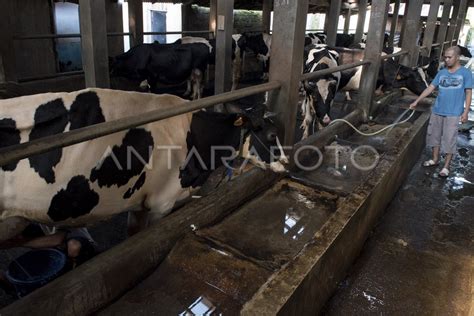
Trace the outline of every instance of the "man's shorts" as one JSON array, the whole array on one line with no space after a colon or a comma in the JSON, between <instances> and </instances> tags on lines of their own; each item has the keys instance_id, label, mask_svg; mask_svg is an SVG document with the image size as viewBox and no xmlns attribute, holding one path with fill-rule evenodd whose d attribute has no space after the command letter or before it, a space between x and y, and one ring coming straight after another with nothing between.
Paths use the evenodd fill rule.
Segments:
<instances>
[{"instance_id":1,"label":"man's shorts","mask_svg":"<svg viewBox=\"0 0 474 316\"><path fill-rule=\"evenodd\" d=\"M457 151L457 139L460 117L456 116L442 116L432 113L429 122L426 141L428 146L433 147L441 146L441 152L455 154Z\"/></svg>"}]
</instances>

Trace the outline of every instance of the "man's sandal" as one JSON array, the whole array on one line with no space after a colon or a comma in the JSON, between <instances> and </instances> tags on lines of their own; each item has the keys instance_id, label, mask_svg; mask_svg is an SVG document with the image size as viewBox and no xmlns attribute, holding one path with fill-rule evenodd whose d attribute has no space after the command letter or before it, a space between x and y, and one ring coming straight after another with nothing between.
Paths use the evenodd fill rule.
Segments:
<instances>
[{"instance_id":1,"label":"man's sandal","mask_svg":"<svg viewBox=\"0 0 474 316\"><path fill-rule=\"evenodd\" d=\"M443 178L444 178L448 177L449 173L449 170L447 168L443 168L439 173L439 176Z\"/></svg>"},{"instance_id":2,"label":"man's sandal","mask_svg":"<svg viewBox=\"0 0 474 316\"><path fill-rule=\"evenodd\" d=\"M429 159L431 160L424 161L423 164L424 167L437 166L438 164L438 162L433 161L435 160Z\"/></svg>"}]
</instances>

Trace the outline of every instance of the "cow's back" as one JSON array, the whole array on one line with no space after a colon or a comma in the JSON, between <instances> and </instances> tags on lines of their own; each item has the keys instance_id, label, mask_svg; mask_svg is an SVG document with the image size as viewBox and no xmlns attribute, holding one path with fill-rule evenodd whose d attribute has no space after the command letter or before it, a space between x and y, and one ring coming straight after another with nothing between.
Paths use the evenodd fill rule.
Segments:
<instances>
[{"instance_id":1,"label":"cow's back","mask_svg":"<svg viewBox=\"0 0 474 316\"><path fill-rule=\"evenodd\" d=\"M177 178L171 185L179 189L179 163L184 160L185 150L171 152L173 166L168 168L167 150L156 150L157 146L169 145L186 147L186 137L190 123L190 114L175 117L142 126L31 157L9 165L0 167L0 221L12 216L19 216L40 222L53 224L80 225L101 219L130 207L143 206L142 203L149 203L157 186L168 183L170 178ZM102 89L87 89L70 93L50 93L17 98L0 101L0 147L11 145L100 123L119 119L169 106L174 107L185 102L181 98L169 95L158 95ZM160 203L159 199L154 203Z\"/></svg>"}]
</instances>

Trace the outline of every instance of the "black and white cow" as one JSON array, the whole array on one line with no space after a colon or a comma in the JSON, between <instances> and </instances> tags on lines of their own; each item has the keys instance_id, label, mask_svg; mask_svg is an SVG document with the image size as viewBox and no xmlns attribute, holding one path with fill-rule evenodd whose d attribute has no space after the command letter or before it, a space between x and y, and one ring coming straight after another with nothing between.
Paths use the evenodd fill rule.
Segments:
<instances>
[{"instance_id":1,"label":"black and white cow","mask_svg":"<svg viewBox=\"0 0 474 316\"><path fill-rule=\"evenodd\" d=\"M153 44L141 44L131 48L130 50L114 58L111 63L111 75L122 76L132 80L136 80L141 81L146 80L153 90L157 83L168 85L177 85L189 80L192 84L192 99L200 98L202 93L202 85L203 75L207 67L210 56L210 51L209 46L204 43L195 43L187 45L151 43ZM188 83L188 90L185 94L190 93Z\"/></svg>"},{"instance_id":2,"label":"black and white cow","mask_svg":"<svg viewBox=\"0 0 474 316\"><path fill-rule=\"evenodd\" d=\"M234 34L233 37L237 44L235 54L235 58L233 64L233 79L232 90L235 90L241 77L242 66L243 60L243 54L246 52L250 52L255 54L259 60L263 61L263 79L267 79L268 77L270 59L271 47L271 35L264 33L245 33L241 34Z\"/></svg>"},{"instance_id":3,"label":"black and white cow","mask_svg":"<svg viewBox=\"0 0 474 316\"><path fill-rule=\"evenodd\" d=\"M302 105L302 114L304 117L301 127L304 131L303 138L309 137L310 132L310 126L316 122L321 129L322 123L327 124L330 122L329 113L334 98L339 86L341 78L340 71L311 80L307 80L303 82L304 92L304 99ZM337 67L338 65L338 55L336 51L327 48L327 45L310 45L305 47L305 56L304 73L307 73ZM316 114L317 119L314 121L314 114Z\"/></svg>"},{"instance_id":4,"label":"black and white cow","mask_svg":"<svg viewBox=\"0 0 474 316\"><path fill-rule=\"evenodd\" d=\"M316 114L318 127L330 122L330 110L336 91L351 91L360 89L359 88L363 66L358 67L346 70L305 82L304 84L305 94L305 98L302 107L302 112L305 118L301 127L304 129L303 138L308 136L310 132L310 127L313 122L313 114ZM414 69L398 64L395 59L391 58L382 62L377 81L377 86L379 91L387 91L393 88L406 88L418 95L421 94L428 85L425 74L421 67L415 67ZM317 45L304 48L309 52L305 58L305 73L338 66L339 65L353 63L364 59L364 50L357 49L335 48L330 48L325 45Z\"/></svg>"},{"instance_id":5,"label":"black and white cow","mask_svg":"<svg viewBox=\"0 0 474 316\"><path fill-rule=\"evenodd\" d=\"M253 131L252 136L260 135L259 141L265 144L267 148L279 144L274 126L262 117L246 119L250 116L199 111L177 116L67 147L53 150L0 167L0 242L6 240L19 233L29 221L60 227L84 226L107 218L122 211L139 211L146 210L150 212L130 212L131 224L141 222L134 214L149 213L152 219L157 219L167 214L176 202L188 196L192 188L202 185L209 174L212 167L217 168L223 163L219 158L231 156L229 149L239 148L242 128ZM14 98L0 101L0 148L14 145L51 135L154 110L180 106L186 101L174 95L161 95L101 89L87 89L70 93L50 93ZM276 161L270 167L281 168L281 164ZM228 146L215 148L216 156L212 158L213 146Z\"/></svg>"}]
</instances>

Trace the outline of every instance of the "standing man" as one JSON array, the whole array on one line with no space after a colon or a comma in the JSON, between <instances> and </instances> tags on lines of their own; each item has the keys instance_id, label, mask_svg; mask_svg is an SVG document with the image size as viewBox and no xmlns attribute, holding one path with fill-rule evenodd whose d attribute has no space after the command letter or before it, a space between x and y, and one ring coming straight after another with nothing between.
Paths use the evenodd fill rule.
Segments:
<instances>
[{"instance_id":1,"label":"standing man","mask_svg":"<svg viewBox=\"0 0 474 316\"><path fill-rule=\"evenodd\" d=\"M432 111L427 132L427 145L432 147L432 159L425 161L422 165L426 167L438 165L440 157L440 150L446 154L446 158L443 167L438 175L446 178L449 174L449 168L451 160L457 149L456 147L459 121L463 123L467 122L472 96L472 75L470 70L460 65L460 49L456 45L445 50L444 54L445 68L439 71L430 85L423 92L410 106L411 110L415 108L420 100L431 94L437 88L439 88L439 93Z\"/></svg>"}]
</instances>

